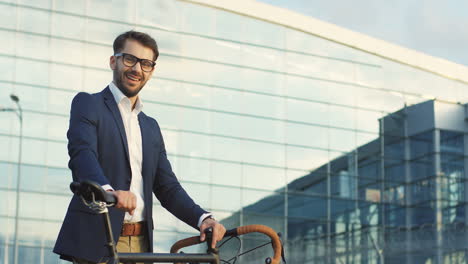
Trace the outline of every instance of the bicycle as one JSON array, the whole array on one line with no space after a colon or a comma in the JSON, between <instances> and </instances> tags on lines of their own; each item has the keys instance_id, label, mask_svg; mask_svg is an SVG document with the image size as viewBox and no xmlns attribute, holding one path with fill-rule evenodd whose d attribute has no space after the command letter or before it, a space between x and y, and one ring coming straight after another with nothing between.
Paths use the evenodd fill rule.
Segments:
<instances>
[{"instance_id":1,"label":"bicycle","mask_svg":"<svg viewBox=\"0 0 468 264\"><path fill-rule=\"evenodd\" d=\"M81 199L84 204L97 214L101 214L104 220L106 237L110 258L107 264L117 264L121 262L127 263L144 262L183 263L203 263L220 264L220 262L231 264L235 264L240 256L267 245L271 243L273 250L273 257L268 257L264 260L266 264L280 264L282 259L285 264L284 252L282 244L278 234L272 228L262 225L250 225L238 227L234 229L227 230L224 237L228 239L217 248L211 248L211 240L212 230L205 230L207 237L206 241L208 248L206 254L198 253L176 253L181 249L186 247L203 243L200 240L198 235L180 240L173 244L169 253L118 253L114 241L111 224L107 208L116 205L116 199L114 195L102 189L100 185L91 181L84 181L82 182L71 182L70 187L71 191ZM271 241L253 249L243 252L238 251L235 257L228 260L219 259L219 248L232 238L236 238L240 241L239 236L255 232L267 235Z\"/></svg>"}]
</instances>

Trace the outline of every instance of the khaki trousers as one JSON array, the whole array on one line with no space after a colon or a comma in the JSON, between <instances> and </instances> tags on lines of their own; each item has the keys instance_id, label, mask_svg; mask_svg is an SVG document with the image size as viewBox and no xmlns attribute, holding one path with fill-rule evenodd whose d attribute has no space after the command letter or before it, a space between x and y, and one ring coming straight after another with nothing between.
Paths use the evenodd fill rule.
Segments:
<instances>
[{"instance_id":1,"label":"khaki trousers","mask_svg":"<svg viewBox=\"0 0 468 264\"><path fill-rule=\"evenodd\" d=\"M117 245L117 252L122 253L136 253L149 252L149 250L148 239L143 235L139 236L120 236ZM86 260L75 258L73 258L73 263L76 264L97 264ZM101 264L106 264L104 263L98 263ZM136 263L139 264L143 264L141 263Z\"/></svg>"}]
</instances>

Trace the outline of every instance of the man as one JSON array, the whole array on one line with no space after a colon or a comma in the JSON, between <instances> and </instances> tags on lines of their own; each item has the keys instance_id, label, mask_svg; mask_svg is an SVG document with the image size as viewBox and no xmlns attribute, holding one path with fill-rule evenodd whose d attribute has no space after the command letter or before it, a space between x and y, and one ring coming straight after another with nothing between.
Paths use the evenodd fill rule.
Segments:
<instances>
[{"instance_id":1,"label":"man","mask_svg":"<svg viewBox=\"0 0 468 264\"><path fill-rule=\"evenodd\" d=\"M155 40L145 33L130 31L118 36L113 43L114 55L110 57L110 67L113 71L113 81L101 92L94 94L80 93L73 98L68 134L69 166L72 171L73 181L91 180L100 184L105 190L113 192L118 201L117 205L109 210L114 237L119 238L117 245L117 252L152 252L153 245L152 192L156 195L162 206L181 220L195 228L200 229L201 241L205 239L204 229L213 227L213 248L217 241L221 241L226 229L212 218L210 214L195 204L182 187L175 176L166 155L165 145L157 121L142 112L143 103L138 94L152 75L159 52ZM105 246L104 224L100 216L94 214L84 205L78 197L74 196L70 204L57 240L54 250L61 258L81 264L105 262L108 258L108 250Z\"/></svg>"}]
</instances>

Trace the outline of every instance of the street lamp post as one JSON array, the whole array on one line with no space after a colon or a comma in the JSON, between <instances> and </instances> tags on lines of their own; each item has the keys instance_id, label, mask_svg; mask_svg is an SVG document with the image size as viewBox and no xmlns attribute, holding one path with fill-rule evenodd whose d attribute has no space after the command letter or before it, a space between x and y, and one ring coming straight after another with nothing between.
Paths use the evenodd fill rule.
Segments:
<instances>
[{"instance_id":1,"label":"street lamp post","mask_svg":"<svg viewBox=\"0 0 468 264\"><path fill-rule=\"evenodd\" d=\"M18 264L18 235L19 227L18 229L19 217L20 192L21 172L21 167L22 149L23 127L23 114L21 106L19 102L19 97L11 93L10 98L13 102L14 101L17 106L17 109L13 108L0 108L0 111L9 112L14 112L19 119L20 124L19 143L18 157L17 172L16 196L16 202L15 221L14 244L14 264Z\"/></svg>"}]
</instances>

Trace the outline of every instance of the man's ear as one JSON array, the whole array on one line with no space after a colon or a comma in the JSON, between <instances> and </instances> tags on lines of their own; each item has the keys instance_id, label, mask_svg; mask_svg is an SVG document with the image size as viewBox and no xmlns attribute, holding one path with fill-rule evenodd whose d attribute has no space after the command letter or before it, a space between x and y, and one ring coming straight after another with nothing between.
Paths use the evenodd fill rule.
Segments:
<instances>
[{"instance_id":1,"label":"man's ear","mask_svg":"<svg viewBox=\"0 0 468 264\"><path fill-rule=\"evenodd\" d=\"M114 56L110 56L110 58L109 65L112 70L115 70L116 68L116 57Z\"/></svg>"}]
</instances>

